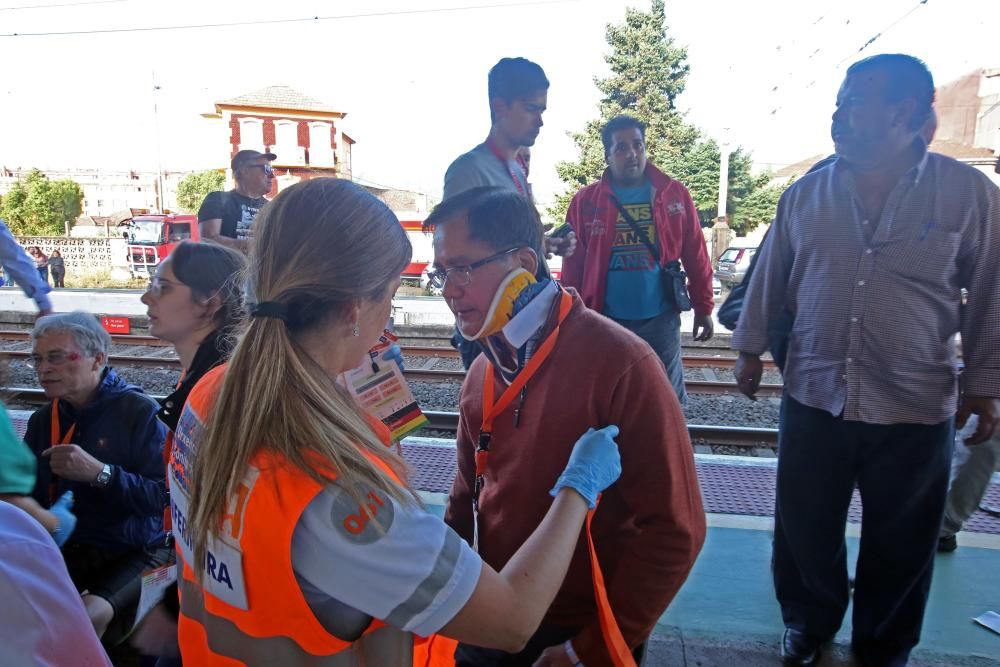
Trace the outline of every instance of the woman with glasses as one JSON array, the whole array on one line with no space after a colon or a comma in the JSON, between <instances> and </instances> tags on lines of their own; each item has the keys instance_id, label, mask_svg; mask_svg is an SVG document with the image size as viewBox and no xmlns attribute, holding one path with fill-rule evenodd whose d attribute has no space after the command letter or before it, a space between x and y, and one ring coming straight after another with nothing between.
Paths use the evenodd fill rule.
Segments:
<instances>
[{"instance_id":1,"label":"woman with glasses","mask_svg":"<svg viewBox=\"0 0 1000 667\"><path fill-rule=\"evenodd\" d=\"M185 664L310 665L410 665L415 652L444 645L444 661L419 664L453 664L454 645L441 637L416 645L413 636L442 635L470 643L516 650L532 635L565 575L589 505L618 476L619 460L614 427L582 434L561 477L551 480L555 500L541 525L499 572L484 564L468 545L425 508L406 481L405 463L389 445L387 428L364 414L336 378L355 367L381 334L400 275L412 251L399 221L383 203L349 180L319 178L299 183L281 192L260 216L249 275L258 302L228 364L208 372L190 394L178 425L170 467L170 493L178 559L183 563L179 641Z\"/></svg>"},{"instance_id":2,"label":"woman with glasses","mask_svg":"<svg viewBox=\"0 0 1000 667\"><path fill-rule=\"evenodd\" d=\"M158 267L142 300L146 306L151 334L173 345L181 362L181 378L174 392L160 401L159 419L169 428L164 453L164 462L169 461L173 438L182 409L192 389L205 373L226 360L235 341L236 329L244 313L243 304L242 274L247 262L239 252L222 246L208 243L181 242ZM179 610L176 586L165 593L163 604L153 608L130 641L144 654L161 656L158 666L165 667L180 653L177 644L177 619ZM164 525L168 532L172 528L168 504L164 514Z\"/></svg>"},{"instance_id":3,"label":"woman with glasses","mask_svg":"<svg viewBox=\"0 0 1000 667\"><path fill-rule=\"evenodd\" d=\"M237 187L227 192L212 192L205 199L198 213L201 238L248 254L253 236L253 222L259 211L268 201L264 198L273 188L274 172L270 162L276 159L276 154L249 150L241 150L232 158L231 169Z\"/></svg>"}]
</instances>

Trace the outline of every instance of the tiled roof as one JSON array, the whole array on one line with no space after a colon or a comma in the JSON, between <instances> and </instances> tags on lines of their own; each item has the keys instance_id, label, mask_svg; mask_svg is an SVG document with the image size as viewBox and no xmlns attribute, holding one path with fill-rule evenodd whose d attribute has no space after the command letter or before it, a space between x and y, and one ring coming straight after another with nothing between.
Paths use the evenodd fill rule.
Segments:
<instances>
[{"instance_id":1,"label":"tiled roof","mask_svg":"<svg viewBox=\"0 0 1000 667\"><path fill-rule=\"evenodd\" d=\"M774 172L772 176L773 179L798 177L804 174L815 164L827 156L823 154L819 154L796 163L787 166Z\"/></svg>"},{"instance_id":2,"label":"tiled roof","mask_svg":"<svg viewBox=\"0 0 1000 667\"><path fill-rule=\"evenodd\" d=\"M985 158L990 158L995 157L994 152L989 148L973 146L951 141L935 140L929 146L930 151L942 154L956 159Z\"/></svg>"},{"instance_id":3,"label":"tiled roof","mask_svg":"<svg viewBox=\"0 0 1000 667\"><path fill-rule=\"evenodd\" d=\"M258 107L315 111L331 113L343 113L338 110L327 105L321 101L301 93L287 86L276 85L268 87L216 103L221 106Z\"/></svg>"}]
</instances>

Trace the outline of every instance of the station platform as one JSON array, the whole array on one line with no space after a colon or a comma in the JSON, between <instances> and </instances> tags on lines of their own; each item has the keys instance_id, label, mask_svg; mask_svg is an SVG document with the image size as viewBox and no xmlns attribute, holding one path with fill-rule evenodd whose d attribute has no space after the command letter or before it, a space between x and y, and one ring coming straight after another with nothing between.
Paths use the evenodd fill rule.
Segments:
<instances>
[{"instance_id":1,"label":"station platform","mask_svg":"<svg viewBox=\"0 0 1000 667\"><path fill-rule=\"evenodd\" d=\"M709 524L707 541L687 582L659 622L650 641L645 667L776 667L782 664L777 651L783 626L771 583L770 566L776 460L696 454L695 458ZM971 619L989 610L1000 610L1000 519L978 511L958 536L959 548L955 553L938 555L922 639L909 664L915 667L975 667L1000 666L1000 636L974 623ZM456 466L453 440L414 437L403 440L402 452L412 467L412 481L430 510L442 516ZM851 609L831 649L819 664L824 667L854 666L849 654ZM855 561L859 544L861 509L856 495L849 514L847 533L850 564ZM9 411L16 433L23 435L29 411ZM995 474L985 502L1000 506L1000 474Z\"/></svg>"},{"instance_id":2,"label":"station platform","mask_svg":"<svg viewBox=\"0 0 1000 667\"><path fill-rule=\"evenodd\" d=\"M782 664L777 652L783 627L770 575L776 459L695 454L695 459L709 525L707 540L692 573L653 633L645 666L776 667ZM978 510L958 535L959 547L955 553L938 555L922 640L909 664L915 667L977 667L1000 665L1000 636L972 622L972 618L988 610L1000 610L1000 519ZM414 437L402 441L403 454L413 467L412 483L421 490L427 505L442 515L456 467L453 441ZM849 654L851 609L831 651L818 663L823 667L854 665ZM849 513L847 535L851 568L858 553L861 513L860 500L856 492ZM985 503L1000 505L1000 474L995 474Z\"/></svg>"},{"instance_id":3,"label":"station platform","mask_svg":"<svg viewBox=\"0 0 1000 667\"><path fill-rule=\"evenodd\" d=\"M60 289L49 292L56 313L81 309L98 315L125 316L136 319L132 328L145 328L146 306L139 301L143 291L136 289L117 289L109 290L87 289ZM392 302L392 315L397 326L453 326L456 320L442 297L420 296L395 296ZM25 322L32 322L37 311L35 303L15 287L0 287L0 313L25 313ZM691 331L693 324L693 310L681 313L681 331ZM724 333L722 326L714 319L716 333Z\"/></svg>"}]
</instances>

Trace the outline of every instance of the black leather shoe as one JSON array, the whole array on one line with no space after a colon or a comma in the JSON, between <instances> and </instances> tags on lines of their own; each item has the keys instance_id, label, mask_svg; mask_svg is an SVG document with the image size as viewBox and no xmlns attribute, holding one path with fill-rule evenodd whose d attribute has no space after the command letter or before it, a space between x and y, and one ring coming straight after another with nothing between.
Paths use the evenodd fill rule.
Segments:
<instances>
[{"instance_id":1,"label":"black leather shoe","mask_svg":"<svg viewBox=\"0 0 1000 667\"><path fill-rule=\"evenodd\" d=\"M796 665L801 666L814 665L820 657L823 642L805 633L786 627L782 638L781 649L781 656L785 665Z\"/></svg>"},{"instance_id":2,"label":"black leather shoe","mask_svg":"<svg viewBox=\"0 0 1000 667\"><path fill-rule=\"evenodd\" d=\"M940 537L938 541L937 551L940 553L949 553L954 552L957 548L957 539L955 535L944 537Z\"/></svg>"}]
</instances>

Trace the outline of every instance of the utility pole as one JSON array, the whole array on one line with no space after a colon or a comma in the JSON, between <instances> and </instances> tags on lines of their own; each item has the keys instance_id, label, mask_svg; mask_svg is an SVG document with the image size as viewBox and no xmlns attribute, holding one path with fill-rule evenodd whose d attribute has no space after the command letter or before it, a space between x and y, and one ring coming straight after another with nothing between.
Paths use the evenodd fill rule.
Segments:
<instances>
[{"instance_id":1,"label":"utility pole","mask_svg":"<svg viewBox=\"0 0 1000 667\"><path fill-rule=\"evenodd\" d=\"M156 148L157 165L156 202L157 213L164 213L164 193L163 178L160 137L158 121L157 94L161 88L156 82L155 71L153 71L152 78L154 127Z\"/></svg>"},{"instance_id":2,"label":"utility pole","mask_svg":"<svg viewBox=\"0 0 1000 667\"><path fill-rule=\"evenodd\" d=\"M729 157L729 128L724 128L720 145L720 164L718 210L717 218L712 230L712 259L713 265L717 265L718 259L728 246L731 239L731 231L728 225L727 212Z\"/></svg>"}]
</instances>

